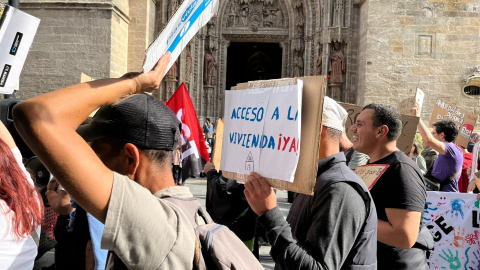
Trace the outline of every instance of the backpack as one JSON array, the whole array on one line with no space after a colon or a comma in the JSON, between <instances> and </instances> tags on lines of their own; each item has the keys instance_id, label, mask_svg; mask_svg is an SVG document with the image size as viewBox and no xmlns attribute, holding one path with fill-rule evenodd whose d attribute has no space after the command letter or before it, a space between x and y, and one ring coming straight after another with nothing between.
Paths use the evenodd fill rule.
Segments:
<instances>
[{"instance_id":1,"label":"backpack","mask_svg":"<svg viewBox=\"0 0 480 270\"><path fill-rule=\"evenodd\" d=\"M195 198L161 197L177 206L185 213L192 225L196 234L196 240L194 268L202 270L207 269L264 269L260 263L242 241L230 230L225 226L213 222L209 215Z\"/></svg>"}]
</instances>

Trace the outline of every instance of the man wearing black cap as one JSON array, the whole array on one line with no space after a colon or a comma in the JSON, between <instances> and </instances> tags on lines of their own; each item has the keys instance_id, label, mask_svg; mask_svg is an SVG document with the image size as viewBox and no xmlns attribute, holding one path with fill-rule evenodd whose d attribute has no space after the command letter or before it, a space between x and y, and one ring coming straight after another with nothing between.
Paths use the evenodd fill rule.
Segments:
<instances>
[{"instance_id":1,"label":"man wearing black cap","mask_svg":"<svg viewBox=\"0 0 480 270\"><path fill-rule=\"evenodd\" d=\"M171 152L175 149L180 137L180 123L172 112L161 102L143 92L150 92L158 88L171 57L168 53L160 59L155 69L148 73L128 74L121 78L104 79L72 86L27 100L14 107L15 126L27 143L72 197L88 212L105 224L101 247L113 251L107 263L107 270L114 263L117 269L122 263L129 269L192 269L195 246L195 237L193 229L185 214L176 206L159 198L165 196L182 197L193 197L188 188L175 186L171 170ZM75 131L90 113L101 106L89 126L82 126L78 131L85 140Z\"/></svg>"}]
</instances>

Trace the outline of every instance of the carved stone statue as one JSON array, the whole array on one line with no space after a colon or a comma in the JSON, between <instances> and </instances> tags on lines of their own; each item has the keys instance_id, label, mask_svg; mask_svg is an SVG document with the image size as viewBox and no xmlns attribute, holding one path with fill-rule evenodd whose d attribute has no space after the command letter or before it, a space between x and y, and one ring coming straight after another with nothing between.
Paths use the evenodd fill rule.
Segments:
<instances>
[{"instance_id":1,"label":"carved stone statue","mask_svg":"<svg viewBox=\"0 0 480 270\"><path fill-rule=\"evenodd\" d=\"M185 80L188 82L190 82L191 77L192 65L192 59L190 49L190 45L187 45L186 52L186 63L185 76Z\"/></svg>"},{"instance_id":2,"label":"carved stone statue","mask_svg":"<svg viewBox=\"0 0 480 270\"><path fill-rule=\"evenodd\" d=\"M213 55L213 51L210 47L205 55L205 69L204 84L207 85L212 86L216 85L216 81L217 65L215 57Z\"/></svg>"},{"instance_id":3,"label":"carved stone statue","mask_svg":"<svg viewBox=\"0 0 480 270\"><path fill-rule=\"evenodd\" d=\"M169 19L173 16L175 12L178 7L178 0L171 0L169 1L168 10L168 17Z\"/></svg>"},{"instance_id":4,"label":"carved stone statue","mask_svg":"<svg viewBox=\"0 0 480 270\"><path fill-rule=\"evenodd\" d=\"M177 61L175 61L169 70L166 75L166 78L171 79L177 79L178 74L177 69L177 65L178 67Z\"/></svg>"},{"instance_id":5,"label":"carved stone statue","mask_svg":"<svg viewBox=\"0 0 480 270\"><path fill-rule=\"evenodd\" d=\"M248 24L249 9L248 5L243 5L240 12L240 22L241 26L247 26Z\"/></svg>"},{"instance_id":6,"label":"carved stone statue","mask_svg":"<svg viewBox=\"0 0 480 270\"><path fill-rule=\"evenodd\" d=\"M293 65L293 77L301 77L304 75L303 72L304 65L303 60L303 58L300 51L296 51L295 53Z\"/></svg>"},{"instance_id":7,"label":"carved stone statue","mask_svg":"<svg viewBox=\"0 0 480 270\"><path fill-rule=\"evenodd\" d=\"M334 45L334 49L331 53L330 58L330 65L329 69L330 75L330 83L333 84L342 84L343 82L343 72L345 72L345 61L344 56L341 50L340 49L340 43L335 41Z\"/></svg>"},{"instance_id":8,"label":"carved stone statue","mask_svg":"<svg viewBox=\"0 0 480 270\"><path fill-rule=\"evenodd\" d=\"M322 73L322 56L323 46L320 46L319 50L319 54L316 64L316 75L321 75Z\"/></svg>"},{"instance_id":9,"label":"carved stone statue","mask_svg":"<svg viewBox=\"0 0 480 270\"><path fill-rule=\"evenodd\" d=\"M263 12L263 26L266 27L272 27L273 25L273 18L271 14L269 9L266 7L264 7Z\"/></svg>"}]
</instances>

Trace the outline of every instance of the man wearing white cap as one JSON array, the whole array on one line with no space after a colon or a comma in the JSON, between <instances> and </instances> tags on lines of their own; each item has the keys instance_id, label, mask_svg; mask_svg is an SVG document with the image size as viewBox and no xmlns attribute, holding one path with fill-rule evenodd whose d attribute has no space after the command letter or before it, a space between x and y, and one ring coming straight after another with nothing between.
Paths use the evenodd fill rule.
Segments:
<instances>
[{"instance_id":1,"label":"man wearing white cap","mask_svg":"<svg viewBox=\"0 0 480 270\"><path fill-rule=\"evenodd\" d=\"M293 203L286 222L278 206L275 195L264 178L253 171L245 184L245 195L251 207L259 216L258 222L265 228L269 241L272 246L270 253L276 264L275 269L350 269L358 267L362 269L377 269L376 261L377 217L373 201L364 182L346 166L344 153L339 152L339 143L343 131L347 113L340 105L330 98L325 97L323 111L322 133L320 145L320 160L318 164L317 179L314 190L314 196L298 194Z\"/></svg>"}]
</instances>

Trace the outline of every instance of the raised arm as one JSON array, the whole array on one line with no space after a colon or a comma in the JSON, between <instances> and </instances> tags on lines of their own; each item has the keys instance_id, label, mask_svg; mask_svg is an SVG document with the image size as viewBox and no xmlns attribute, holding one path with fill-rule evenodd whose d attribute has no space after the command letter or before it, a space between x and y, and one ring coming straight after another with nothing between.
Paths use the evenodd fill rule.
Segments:
<instances>
[{"instance_id":1,"label":"raised arm","mask_svg":"<svg viewBox=\"0 0 480 270\"><path fill-rule=\"evenodd\" d=\"M417 127L418 130L424 142L427 142L430 147L435 150L441 154L445 154L446 152L445 145L440 141L435 138L434 137L429 131L427 127L423 122L421 118L419 118L419 123ZM415 116L420 117L420 109L418 103L417 103L411 111L411 115Z\"/></svg>"},{"instance_id":2,"label":"raised arm","mask_svg":"<svg viewBox=\"0 0 480 270\"><path fill-rule=\"evenodd\" d=\"M113 103L121 97L133 94L152 91L158 88L165 73L166 67L170 59L169 53L161 57L155 69L150 72L126 76L119 78L104 79L91 82L74 85L24 101L15 106L13 113L15 126L25 141L70 195L87 211L104 223L113 182L113 172L106 167L90 147L76 132L79 125L87 118L90 113L99 107Z\"/></svg>"}]
</instances>

